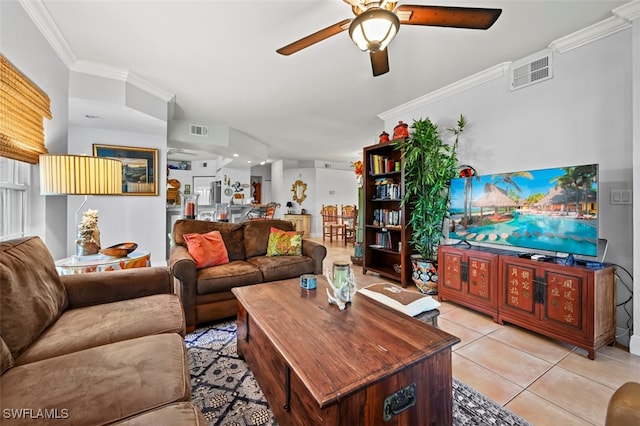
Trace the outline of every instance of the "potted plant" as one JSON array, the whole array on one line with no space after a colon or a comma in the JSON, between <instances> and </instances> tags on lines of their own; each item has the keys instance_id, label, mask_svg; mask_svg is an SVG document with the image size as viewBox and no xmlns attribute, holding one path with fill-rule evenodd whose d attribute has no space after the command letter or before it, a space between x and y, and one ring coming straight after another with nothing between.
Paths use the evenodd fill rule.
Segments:
<instances>
[{"instance_id":1,"label":"potted plant","mask_svg":"<svg viewBox=\"0 0 640 426\"><path fill-rule=\"evenodd\" d=\"M404 192L401 205L409 205L408 227L411 231L411 243L416 253L412 256L413 280L420 291L429 294L437 294L437 277L436 273L437 259L437 248L443 235L444 219L449 216L448 201L450 180L457 176L457 152L459 135L463 132L466 122L465 118L461 115L457 123L457 127L448 129L456 135L453 145L448 144L443 141L436 125L428 118L415 120L411 127L412 131L409 137L392 143L394 148L402 151L404 163Z\"/></svg>"}]
</instances>

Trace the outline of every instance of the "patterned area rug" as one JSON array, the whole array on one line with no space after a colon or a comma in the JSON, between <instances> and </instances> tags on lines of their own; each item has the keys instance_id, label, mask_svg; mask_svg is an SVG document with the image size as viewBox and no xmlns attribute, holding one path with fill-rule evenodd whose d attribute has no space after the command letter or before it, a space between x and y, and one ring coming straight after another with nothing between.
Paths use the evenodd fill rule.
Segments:
<instances>
[{"instance_id":1,"label":"patterned area rug","mask_svg":"<svg viewBox=\"0 0 640 426\"><path fill-rule=\"evenodd\" d=\"M269 426L278 424L270 410L253 375L244 361L239 358L236 352L236 321L227 321L200 328L185 337L188 351L192 385L192 400L201 410L211 426ZM471 388L454 378L453 383L453 426L481 425L500 426L530 426L528 423Z\"/></svg>"}]
</instances>

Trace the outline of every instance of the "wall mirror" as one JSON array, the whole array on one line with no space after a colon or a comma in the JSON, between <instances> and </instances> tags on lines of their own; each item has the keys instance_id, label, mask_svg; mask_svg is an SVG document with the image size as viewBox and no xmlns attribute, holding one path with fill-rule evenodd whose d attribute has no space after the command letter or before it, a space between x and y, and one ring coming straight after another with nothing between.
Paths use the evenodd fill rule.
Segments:
<instances>
[{"instance_id":1,"label":"wall mirror","mask_svg":"<svg viewBox=\"0 0 640 426\"><path fill-rule=\"evenodd\" d=\"M297 180L293 183L291 191L293 192L293 200L300 204L306 199L306 194L307 184L301 181L301 180Z\"/></svg>"}]
</instances>

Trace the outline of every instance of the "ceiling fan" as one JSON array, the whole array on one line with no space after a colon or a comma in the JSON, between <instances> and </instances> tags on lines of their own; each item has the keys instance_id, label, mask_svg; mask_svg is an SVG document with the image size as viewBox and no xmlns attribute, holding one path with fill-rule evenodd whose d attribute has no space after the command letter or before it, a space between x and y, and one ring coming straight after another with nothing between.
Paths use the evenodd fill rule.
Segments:
<instances>
[{"instance_id":1,"label":"ceiling fan","mask_svg":"<svg viewBox=\"0 0 640 426\"><path fill-rule=\"evenodd\" d=\"M351 39L361 50L370 52L372 67L374 76L379 76L389 71L388 54L386 47L395 36L401 24L406 25L434 26L473 29L489 29L501 15L502 9L438 6L416 5L401 5L396 7L398 1L348 0L342 0L351 5L355 18L343 20L335 24L300 39L277 50L281 55L290 55L348 29Z\"/></svg>"}]
</instances>

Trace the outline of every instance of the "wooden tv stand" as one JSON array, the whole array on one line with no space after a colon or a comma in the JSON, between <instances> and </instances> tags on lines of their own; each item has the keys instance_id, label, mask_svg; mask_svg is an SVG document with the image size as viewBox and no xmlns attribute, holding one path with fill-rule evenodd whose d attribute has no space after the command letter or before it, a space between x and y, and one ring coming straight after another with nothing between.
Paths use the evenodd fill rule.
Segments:
<instances>
[{"instance_id":1,"label":"wooden tv stand","mask_svg":"<svg viewBox=\"0 0 640 426\"><path fill-rule=\"evenodd\" d=\"M586 350L590 359L595 359L596 350L615 341L616 320L614 267L606 264L598 269L578 265L570 266L559 263L558 259L544 261L521 258L515 252L460 244L447 246L441 245L438 252L439 301L449 300L490 315L500 324L507 322L574 345Z\"/></svg>"}]
</instances>

